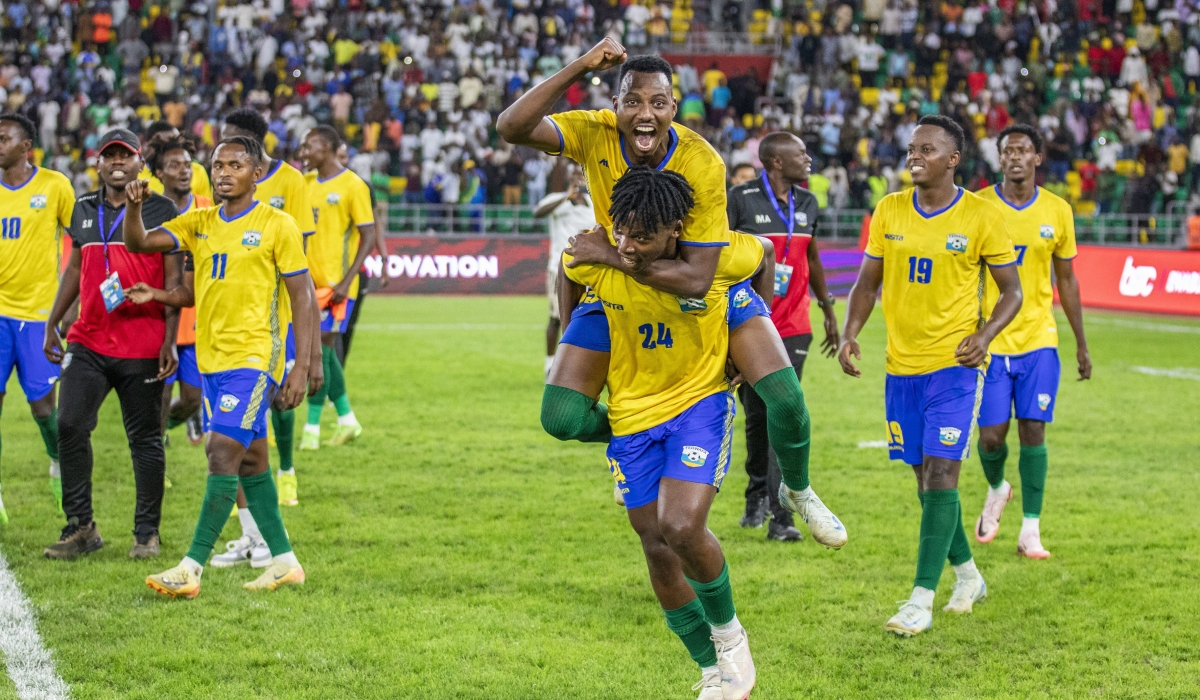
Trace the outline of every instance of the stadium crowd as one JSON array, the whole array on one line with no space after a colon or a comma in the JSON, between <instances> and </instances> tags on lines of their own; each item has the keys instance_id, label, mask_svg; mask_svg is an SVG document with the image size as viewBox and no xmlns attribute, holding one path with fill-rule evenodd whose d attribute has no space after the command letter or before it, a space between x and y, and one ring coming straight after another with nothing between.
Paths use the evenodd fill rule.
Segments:
<instances>
[{"instance_id":1,"label":"stadium crowd","mask_svg":"<svg viewBox=\"0 0 1200 700\"><path fill-rule=\"evenodd\" d=\"M1046 135L1044 186L1068 198L1082 215L1094 211L1156 212L1200 189L1200 132L1192 98L1200 78L1200 14L1188 0L943 1L924 0L780 1L760 9L755 2L495 0L468 3L383 0L254 0L246 3L8 0L2 4L0 103L38 124L41 164L69 175L79 193L95 188L94 153L98 136L113 126L140 130L162 118L196 139L201 163L216 142L222 114L241 105L254 105L269 117L268 152L294 160L304 133L317 124L332 123L352 145L351 168L376 187L408 202L536 204L554 177L565 188L565 164L501 142L491 125L500 111L608 33L638 54L697 32L747 32L753 42L779 45L769 74L727 75L706 55L677 68L678 119L699 131L719 149L733 179L738 166L757 163L760 136L781 127L801 134L818 159L810 185L822 206L871 208L885 193L912 185L900 162L919 116L940 112L958 120L970 136L962 178L971 190L996 182L999 167L996 134L1013 122L1036 123ZM611 75L574 85L560 108L611 106Z\"/></svg>"}]
</instances>

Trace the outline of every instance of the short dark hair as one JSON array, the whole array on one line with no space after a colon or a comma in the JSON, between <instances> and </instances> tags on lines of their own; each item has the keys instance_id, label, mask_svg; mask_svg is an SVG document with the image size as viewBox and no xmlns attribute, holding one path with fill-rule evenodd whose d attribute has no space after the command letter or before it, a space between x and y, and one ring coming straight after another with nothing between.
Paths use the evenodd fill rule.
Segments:
<instances>
[{"instance_id":1,"label":"short dark hair","mask_svg":"<svg viewBox=\"0 0 1200 700\"><path fill-rule=\"evenodd\" d=\"M173 136L157 139L147 150L146 164L152 174L156 176L162 166L163 157L170 151L177 150L183 150L191 155L192 150L187 140L181 136Z\"/></svg>"},{"instance_id":2,"label":"short dark hair","mask_svg":"<svg viewBox=\"0 0 1200 700\"><path fill-rule=\"evenodd\" d=\"M662 225L682 220L694 206L693 189L684 177L675 172L638 165L631 167L614 183L609 211L614 227L639 221L647 232L657 231Z\"/></svg>"},{"instance_id":3,"label":"short dark hair","mask_svg":"<svg viewBox=\"0 0 1200 700\"><path fill-rule=\"evenodd\" d=\"M159 134L165 132L176 130L175 126L164 120L157 120L148 125L145 129L143 136L146 141L149 141Z\"/></svg>"},{"instance_id":4,"label":"short dark hair","mask_svg":"<svg viewBox=\"0 0 1200 700\"><path fill-rule=\"evenodd\" d=\"M997 145L1002 148L1005 138L1013 134L1017 134L1026 135L1031 141L1037 153L1041 153L1044 146L1044 138L1038 129L1030 125L1021 123L1014 123L1001 131L997 139Z\"/></svg>"},{"instance_id":5,"label":"short dark hair","mask_svg":"<svg viewBox=\"0 0 1200 700\"><path fill-rule=\"evenodd\" d=\"M735 173L740 170L744 168L749 168L757 173L757 169L752 163L743 162L739 163L733 167L732 172Z\"/></svg>"},{"instance_id":6,"label":"short dark hair","mask_svg":"<svg viewBox=\"0 0 1200 700\"><path fill-rule=\"evenodd\" d=\"M225 116L224 122L255 136L258 140L263 141L270 128L266 120L256 109L249 107L242 107L232 111Z\"/></svg>"},{"instance_id":7,"label":"short dark hair","mask_svg":"<svg viewBox=\"0 0 1200 700\"><path fill-rule=\"evenodd\" d=\"M36 134L36 128L32 120L25 116L14 112L0 113L0 122L9 122L17 124L24 132L27 139L33 141ZM43 144L43 147L49 147L49 144Z\"/></svg>"},{"instance_id":8,"label":"short dark hair","mask_svg":"<svg viewBox=\"0 0 1200 700\"><path fill-rule=\"evenodd\" d=\"M642 73L659 73L665 76L669 84L673 81L673 69L670 63L661 57L653 55L644 55L630 58L622 65L618 83L618 90L628 74L633 72Z\"/></svg>"},{"instance_id":9,"label":"short dark hair","mask_svg":"<svg viewBox=\"0 0 1200 700\"><path fill-rule=\"evenodd\" d=\"M767 160L776 156L780 147L789 144L801 139L793 133L784 131L776 131L766 135L760 140L758 151L759 160L765 163Z\"/></svg>"},{"instance_id":10,"label":"short dark hair","mask_svg":"<svg viewBox=\"0 0 1200 700\"><path fill-rule=\"evenodd\" d=\"M342 142L342 140L336 129L328 125L319 125L311 129L329 145L330 149L336 152Z\"/></svg>"},{"instance_id":11,"label":"short dark hair","mask_svg":"<svg viewBox=\"0 0 1200 700\"><path fill-rule=\"evenodd\" d=\"M255 164L261 163L263 159L263 145L258 141L249 137L239 135L227 138L222 140L217 144L217 148L223 145L238 145L242 146ZM214 154L216 149L214 147Z\"/></svg>"},{"instance_id":12,"label":"short dark hair","mask_svg":"<svg viewBox=\"0 0 1200 700\"><path fill-rule=\"evenodd\" d=\"M917 123L919 127L926 125L939 127L948 133L954 141L956 149L960 154L965 152L966 138L965 133L961 125L953 119L947 116L939 114L923 116Z\"/></svg>"}]
</instances>

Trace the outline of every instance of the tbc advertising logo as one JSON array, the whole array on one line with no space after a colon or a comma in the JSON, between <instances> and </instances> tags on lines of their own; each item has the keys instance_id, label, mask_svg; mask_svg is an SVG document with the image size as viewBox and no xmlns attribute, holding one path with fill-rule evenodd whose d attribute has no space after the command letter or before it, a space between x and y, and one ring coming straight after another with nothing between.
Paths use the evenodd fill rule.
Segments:
<instances>
[{"instance_id":1,"label":"tbc advertising logo","mask_svg":"<svg viewBox=\"0 0 1200 700\"><path fill-rule=\"evenodd\" d=\"M1153 266L1135 266L1133 256L1127 256L1124 267L1119 283L1119 291L1121 295L1129 297L1147 297L1154 291L1154 283L1157 277L1157 269Z\"/></svg>"}]
</instances>

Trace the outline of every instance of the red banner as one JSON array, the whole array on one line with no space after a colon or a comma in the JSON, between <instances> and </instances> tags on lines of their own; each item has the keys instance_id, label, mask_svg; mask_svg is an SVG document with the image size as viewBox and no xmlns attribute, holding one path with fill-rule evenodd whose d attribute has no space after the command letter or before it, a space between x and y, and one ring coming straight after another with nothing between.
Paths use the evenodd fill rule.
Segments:
<instances>
[{"instance_id":1,"label":"red banner","mask_svg":"<svg viewBox=\"0 0 1200 700\"><path fill-rule=\"evenodd\" d=\"M365 266L368 275L377 277L385 275L392 281L380 291L387 293L470 294L544 294L549 240L543 236L506 235L502 236L470 236L436 235L432 236L388 237L386 243L389 255L385 261L378 255L368 256Z\"/></svg>"},{"instance_id":2,"label":"red banner","mask_svg":"<svg viewBox=\"0 0 1200 700\"><path fill-rule=\"evenodd\" d=\"M1200 252L1088 246L1081 245L1073 266L1080 283L1082 301L1085 306L1114 309L1190 315L1200 316Z\"/></svg>"}]
</instances>

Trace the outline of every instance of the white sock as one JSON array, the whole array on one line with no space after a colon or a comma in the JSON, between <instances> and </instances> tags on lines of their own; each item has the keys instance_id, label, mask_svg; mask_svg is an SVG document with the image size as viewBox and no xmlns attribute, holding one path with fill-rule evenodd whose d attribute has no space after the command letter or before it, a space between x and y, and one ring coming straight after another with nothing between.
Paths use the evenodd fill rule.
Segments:
<instances>
[{"instance_id":1,"label":"white sock","mask_svg":"<svg viewBox=\"0 0 1200 700\"><path fill-rule=\"evenodd\" d=\"M357 420L353 411L351 411L346 414L338 417L337 422L338 426L351 426L357 424Z\"/></svg>"},{"instance_id":2,"label":"white sock","mask_svg":"<svg viewBox=\"0 0 1200 700\"><path fill-rule=\"evenodd\" d=\"M273 557L273 563L283 563L291 566L298 567L300 566L298 559L293 552L288 552L285 554Z\"/></svg>"},{"instance_id":3,"label":"white sock","mask_svg":"<svg viewBox=\"0 0 1200 700\"><path fill-rule=\"evenodd\" d=\"M714 635L724 637L732 635L742 630L742 626L736 615L728 622L722 625L713 625L712 628Z\"/></svg>"},{"instance_id":4,"label":"white sock","mask_svg":"<svg viewBox=\"0 0 1200 700\"><path fill-rule=\"evenodd\" d=\"M279 475L295 475L294 467L289 469L285 470L281 468L278 471Z\"/></svg>"},{"instance_id":5,"label":"white sock","mask_svg":"<svg viewBox=\"0 0 1200 700\"><path fill-rule=\"evenodd\" d=\"M1008 491L1011 487L1007 481L1003 481L999 488L994 488L989 485L989 497L1005 497Z\"/></svg>"},{"instance_id":6,"label":"white sock","mask_svg":"<svg viewBox=\"0 0 1200 700\"><path fill-rule=\"evenodd\" d=\"M710 673L715 673L719 674L719 666L711 666L709 667L701 667L702 676L712 674Z\"/></svg>"},{"instance_id":7,"label":"white sock","mask_svg":"<svg viewBox=\"0 0 1200 700\"><path fill-rule=\"evenodd\" d=\"M967 562L962 564L953 566L955 572L958 580L979 576L979 573L973 558Z\"/></svg>"},{"instance_id":8,"label":"white sock","mask_svg":"<svg viewBox=\"0 0 1200 700\"><path fill-rule=\"evenodd\" d=\"M197 577L201 576L203 572L204 566L189 557L184 556L180 563L185 566L190 567Z\"/></svg>"},{"instance_id":9,"label":"white sock","mask_svg":"<svg viewBox=\"0 0 1200 700\"><path fill-rule=\"evenodd\" d=\"M935 591L918 586L915 586L910 597L910 601L917 604L926 609L932 609L935 595Z\"/></svg>"},{"instance_id":10,"label":"white sock","mask_svg":"<svg viewBox=\"0 0 1200 700\"><path fill-rule=\"evenodd\" d=\"M1029 517L1027 516L1022 519L1021 535L1031 532L1034 534L1040 534L1039 529L1040 517Z\"/></svg>"},{"instance_id":11,"label":"white sock","mask_svg":"<svg viewBox=\"0 0 1200 700\"><path fill-rule=\"evenodd\" d=\"M320 424L312 424L306 423L303 429L305 433L310 433L318 435L320 434Z\"/></svg>"},{"instance_id":12,"label":"white sock","mask_svg":"<svg viewBox=\"0 0 1200 700\"><path fill-rule=\"evenodd\" d=\"M252 539L261 541L262 537L258 527L249 509L247 508L238 508L238 516L244 536L248 536Z\"/></svg>"},{"instance_id":13,"label":"white sock","mask_svg":"<svg viewBox=\"0 0 1200 700\"><path fill-rule=\"evenodd\" d=\"M49 475L53 478L61 478L60 462L56 459L51 459L49 467Z\"/></svg>"}]
</instances>

